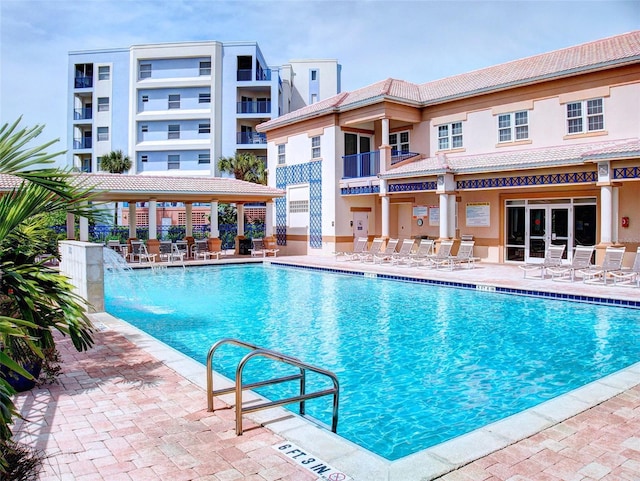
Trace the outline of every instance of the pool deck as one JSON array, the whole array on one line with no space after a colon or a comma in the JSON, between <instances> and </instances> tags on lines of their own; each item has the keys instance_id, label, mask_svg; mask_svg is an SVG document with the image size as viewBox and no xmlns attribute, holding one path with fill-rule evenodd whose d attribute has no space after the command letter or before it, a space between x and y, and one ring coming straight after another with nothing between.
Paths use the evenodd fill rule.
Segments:
<instances>
[{"instance_id":1,"label":"pool deck","mask_svg":"<svg viewBox=\"0 0 640 481\"><path fill-rule=\"evenodd\" d=\"M27 422L19 421L14 427L15 439L32 445L48 454L40 481L147 481L151 480L254 481L312 481L317 479L367 481L424 481L435 479L450 481L479 481L488 480L533 481L640 480L640 363L517 415L391 463L279 408L245 416L245 434L235 437L234 409L228 407L229 397L216 402L216 412L206 412L205 367L106 313L92 315L98 328L93 349L85 353L77 353L67 338L58 340L64 369L57 383L16 395L16 404ZM640 302L640 289L524 278L519 267L478 263L474 269L436 270L337 261L332 257L299 256L267 259L272 262L475 285L618 300ZM332 467L323 477L299 464L313 456L317 461L305 465ZM285 441L307 454L292 453L288 457L273 447ZM217 260L210 263L238 262L246 259ZM216 376L216 385L227 382Z\"/></svg>"}]
</instances>

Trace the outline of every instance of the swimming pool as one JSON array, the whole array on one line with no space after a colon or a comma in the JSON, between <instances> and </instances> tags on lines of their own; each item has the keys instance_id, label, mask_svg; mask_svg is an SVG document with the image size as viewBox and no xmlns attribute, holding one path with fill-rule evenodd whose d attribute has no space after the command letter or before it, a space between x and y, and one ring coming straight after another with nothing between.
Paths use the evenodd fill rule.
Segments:
<instances>
[{"instance_id":1,"label":"swimming pool","mask_svg":"<svg viewBox=\"0 0 640 481\"><path fill-rule=\"evenodd\" d=\"M335 372L341 381L341 392L339 434L388 459L395 460L523 410L640 361L640 345L635 341L640 333L640 311L635 310L408 283L266 265L246 265L172 269L156 273L149 270L133 272L133 279L106 278L106 310L203 363L209 346L222 337L233 337L286 353ZM245 351L223 355L215 369L232 378L236 364ZM330 420L329 398L308 403L308 412L329 424Z\"/></svg>"}]
</instances>

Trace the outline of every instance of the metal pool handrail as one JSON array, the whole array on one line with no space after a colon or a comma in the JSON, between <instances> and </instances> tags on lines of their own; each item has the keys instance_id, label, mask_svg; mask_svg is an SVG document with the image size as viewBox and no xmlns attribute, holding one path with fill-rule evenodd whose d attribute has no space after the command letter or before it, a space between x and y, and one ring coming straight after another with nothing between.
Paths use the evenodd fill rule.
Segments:
<instances>
[{"instance_id":1,"label":"metal pool handrail","mask_svg":"<svg viewBox=\"0 0 640 481\"><path fill-rule=\"evenodd\" d=\"M339 400L339 383L336 375L329 371L303 362L297 359L272 350L264 349L252 344L231 338L225 338L212 345L207 356L207 389L208 411L214 412L213 397L230 393L235 391L236 409L236 434L241 435L243 431L242 424L242 414L298 402L300 415L305 416L305 400L332 394L333 398L332 432L337 432ZM244 356L237 366L236 371L235 383L233 387L214 390L213 385L212 360L216 350L224 344L231 344L249 349L252 351ZM244 368L249 361L256 357L269 358L298 368L300 373L282 377L246 384L241 381ZM246 407L242 406L242 392L253 388L285 382L300 379L300 391L299 395L275 401L269 401ZM306 370L331 378L334 387L310 393L306 393Z\"/></svg>"}]
</instances>

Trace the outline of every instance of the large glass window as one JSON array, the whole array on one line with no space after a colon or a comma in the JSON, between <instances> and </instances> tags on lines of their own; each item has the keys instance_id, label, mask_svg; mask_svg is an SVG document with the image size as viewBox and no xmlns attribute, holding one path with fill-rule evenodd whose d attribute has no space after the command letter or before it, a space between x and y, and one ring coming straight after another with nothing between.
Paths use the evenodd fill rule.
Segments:
<instances>
[{"instance_id":1,"label":"large glass window","mask_svg":"<svg viewBox=\"0 0 640 481\"><path fill-rule=\"evenodd\" d=\"M498 142L510 142L529 139L528 123L528 111L522 111L520 112L502 114L498 116Z\"/></svg>"},{"instance_id":2,"label":"large glass window","mask_svg":"<svg viewBox=\"0 0 640 481\"><path fill-rule=\"evenodd\" d=\"M393 133L389 135L389 144L391 148L392 155L399 153L405 153L410 151L409 142L409 131L404 131L406 132Z\"/></svg>"},{"instance_id":3,"label":"large glass window","mask_svg":"<svg viewBox=\"0 0 640 481\"><path fill-rule=\"evenodd\" d=\"M568 134L577 134L603 130L604 128L604 117L603 98L593 99L580 102L567 103L567 130Z\"/></svg>"},{"instance_id":4,"label":"large glass window","mask_svg":"<svg viewBox=\"0 0 640 481\"><path fill-rule=\"evenodd\" d=\"M462 121L438 126L438 150L446 150L459 148L463 148Z\"/></svg>"}]
</instances>

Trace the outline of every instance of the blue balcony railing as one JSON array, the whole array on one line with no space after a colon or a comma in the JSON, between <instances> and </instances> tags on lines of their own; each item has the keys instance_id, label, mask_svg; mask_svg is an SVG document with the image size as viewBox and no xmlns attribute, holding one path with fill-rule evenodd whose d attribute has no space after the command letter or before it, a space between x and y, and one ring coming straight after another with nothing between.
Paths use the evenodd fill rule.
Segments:
<instances>
[{"instance_id":1,"label":"blue balcony railing","mask_svg":"<svg viewBox=\"0 0 640 481\"><path fill-rule=\"evenodd\" d=\"M237 144L267 144L266 134L262 133L252 132L237 132Z\"/></svg>"},{"instance_id":2,"label":"blue balcony railing","mask_svg":"<svg viewBox=\"0 0 640 481\"><path fill-rule=\"evenodd\" d=\"M343 156L343 179L356 178L375 176L379 173L379 151L378 151Z\"/></svg>"},{"instance_id":3,"label":"blue balcony railing","mask_svg":"<svg viewBox=\"0 0 640 481\"><path fill-rule=\"evenodd\" d=\"M74 149L88 149L92 148L92 138L88 137L90 138L74 139L74 142L73 140Z\"/></svg>"},{"instance_id":4,"label":"blue balcony railing","mask_svg":"<svg viewBox=\"0 0 640 481\"><path fill-rule=\"evenodd\" d=\"M93 85L93 78L90 76L78 76L76 77L75 78L75 88L91 88Z\"/></svg>"},{"instance_id":5,"label":"blue balcony railing","mask_svg":"<svg viewBox=\"0 0 640 481\"><path fill-rule=\"evenodd\" d=\"M248 114L259 113L271 113L271 100L267 101L245 101L237 102L237 113L244 113Z\"/></svg>"},{"instance_id":6,"label":"blue balcony railing","mask_svg":"<svg viewBox=\"0 0 640 481\"><path fill-rule=\"evenodd\" d=\"M252 69L237 69L237 81L249 81L253 80ZM271 69L259 69L256 71L255 80L258 81L271 81Z\"/></svg>"},{"instance_id":7,"label":"blue balcony railing","mask_svg":"<svg viewBox=\"0 0 640 481\"><path fill-rule=\"evenodd\" d=\"M74 110L74 120L87 120L92 119L92 108L80 108Z\"/></svg>"},{"instance_id":8,"label":"blue balcony railing","mask_svg":"<svg viewBox=\"0 0 640 481\"><path fill-rule=\"evenodd\" d=\"M417 153L406 151L401 151L393 150L391 153L391 165L393 165L403 161L409 158L414 157L420 155Z\"/></svg>"}]
</instances>

